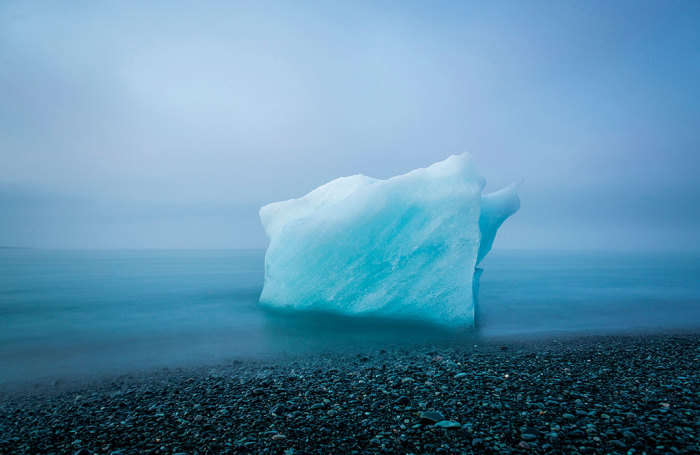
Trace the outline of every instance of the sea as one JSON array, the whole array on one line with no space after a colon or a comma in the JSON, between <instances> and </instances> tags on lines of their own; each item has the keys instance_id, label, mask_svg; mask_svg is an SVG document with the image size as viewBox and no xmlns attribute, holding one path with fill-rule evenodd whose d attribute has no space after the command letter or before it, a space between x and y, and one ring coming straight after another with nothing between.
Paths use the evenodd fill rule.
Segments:
<instances>
[{"instance_id":1,"label":"sea","mask_svg":"<svg viewBox=\"0 0 700 455\"><path fill-rule=\"evenodd\" d=\"M0 385L131 373L151 369L212 365L238 360L327 354L346 350L367 351L387 346L409 349L417 343L481 343L490 340L556 338L576 336L700 330L700 253L568 251L492 251L484 261L475 329L454 331L410 321L393 321L314 314L274 313L257 305L264 278L264 250L76 250L0 249Z\"/></svg>"}]
</instances>

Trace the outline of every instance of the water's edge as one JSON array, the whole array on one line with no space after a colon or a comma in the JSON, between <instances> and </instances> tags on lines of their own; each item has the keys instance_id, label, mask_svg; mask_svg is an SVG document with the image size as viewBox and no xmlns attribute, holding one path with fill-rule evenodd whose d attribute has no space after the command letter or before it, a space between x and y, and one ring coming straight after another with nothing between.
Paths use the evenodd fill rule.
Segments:
<instances>
[{"instance_id":1,"label":"water's edge","mask_svg":"<svg viewBox=\"0 0 700 455\"><path fill-rule=\"evenodd\" d=\"M4 249L0 251L0 383L186 365L214 364L232 359L278 357L417 343L470 343L476 340L507 339L528 339L618 333L649 333L690 330L700 327L700 254L638 253L492 251L482 264L476 330L450 331L424 324L311 314L292 315L261 310L257 304L263 276L264 250L180 251L55 251Z\"/></svg>"}]
</instances>

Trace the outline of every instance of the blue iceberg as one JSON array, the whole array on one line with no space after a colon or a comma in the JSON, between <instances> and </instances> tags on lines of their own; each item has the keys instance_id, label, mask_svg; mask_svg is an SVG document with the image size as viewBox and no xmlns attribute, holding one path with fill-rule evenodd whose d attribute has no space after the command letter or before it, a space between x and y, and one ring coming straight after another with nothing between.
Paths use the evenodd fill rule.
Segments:
<instances>
[{"instance_id":1,"label":"blue iceberg","mask_svg":"<svg viewBox=\"0 0 700 455\"><path fill-rule=\"evenodd\" d=\"M260 217L270 242L265 257L265 279L260 301L262 305L281 309L307 310L402 319L416 319L450 326L473 327L480 269L476 267L491 248L496 232L504 220L519 209L518 182L492 194L482 195L485 182L477 170L469 153L454 156L430 166L384 180L358 175L336 179L315 189L303 197L269 204L260 209Z\"/></svg>"}]
</instances>

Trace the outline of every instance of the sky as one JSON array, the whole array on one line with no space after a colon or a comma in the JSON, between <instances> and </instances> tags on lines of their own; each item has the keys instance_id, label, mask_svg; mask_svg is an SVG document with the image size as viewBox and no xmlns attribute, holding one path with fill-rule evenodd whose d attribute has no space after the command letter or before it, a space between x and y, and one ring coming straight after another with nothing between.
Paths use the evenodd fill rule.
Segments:
<instances>
[{"instance_id":1,"label":"sky","mask_svg":"<svg viewBox=\"0 0 700 455\"><path fill-rule=\"evenodd\" d=\"M522 177L521 210L503 225L493 248L700 250L700 1L361 2L107 1L5 1L0 2L0 246L47 248L262 248L268 243L256 212L262 204L300 196L333 178L359 173L385 179L466 151L473 155L492 192Z\"/></svg>"}]
</instances>

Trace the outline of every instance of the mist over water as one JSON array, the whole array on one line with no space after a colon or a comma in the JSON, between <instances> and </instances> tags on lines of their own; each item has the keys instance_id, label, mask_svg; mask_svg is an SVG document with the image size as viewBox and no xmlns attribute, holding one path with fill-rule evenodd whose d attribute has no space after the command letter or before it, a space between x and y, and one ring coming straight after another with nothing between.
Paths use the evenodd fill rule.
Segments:
<instances>
[{"instance_id":1,"label":"mist over water","mask_svg":"<svg viewBox=\"0 0 700 455\"><path fill-rule=\"evenodd\" d=\"M263 248L267 241L258 218L258 208L267 203L297 197L334 178L361 173L379 179L401 174L466 151L473 154L492 192L522 177L523 209L498 236L499 248L700 250L700 194L697 183L700 166L700 58L700 3L628 0L572 2L313 2L247 1L171 2L24 2L0 1L0 245L41 248Z\"/></svg>"},{"instance_id":2,"label":"mist over water","mask_svg":"<svg viewBox=\"0 0 700 455\"><path fill-rule=\"evenodd\" d=\"M700 328L700 254L581 252L495 251L484 260L476 330L456 332L409 322L392 322L322 315L295 315L266 312L256 305L263 281L264 250L158 251L61 251L0 249L0 379L1 383L129 372L163 366L173 367L215 363L224 360L372 348L391 345L430 342L469 343L504 337L557 337L562 335L660 330Z\"/></svg>"}]
</instances>

